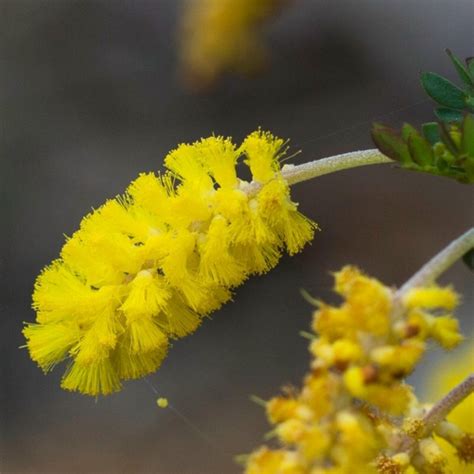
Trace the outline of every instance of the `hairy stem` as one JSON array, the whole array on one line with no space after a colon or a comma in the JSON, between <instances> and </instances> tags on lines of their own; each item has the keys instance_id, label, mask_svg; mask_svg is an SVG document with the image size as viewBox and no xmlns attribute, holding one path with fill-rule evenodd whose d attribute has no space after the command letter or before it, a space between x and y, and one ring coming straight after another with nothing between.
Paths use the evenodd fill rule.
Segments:
<instances>
[{"instance_id":1,"label":"hairy stem","mask_svg":"<svg viewBox=\"0 0 474 474\"><path fill-rule=\"evenodd\" d=\"M450 412L474 391L474 374L471 374L464 380L450 391L447 395L437 402L423 417L421 429L416 438L408 435L403 436L399 441L398 447L395 452L406 452L411 456L415 453L416 439L427 437L433 432L437 425L443 421Z\"/></svg>"},{"instance_id":2,"label":"hairy stem","mask_svg":"<svg viewBox=\"0 0 474 474\"><path fill-rule=\"evenodd\" d=\"M330 173L361 166L376 164L393 163L393 161L384 155L377 149L369 149L347 153L321 159L295 166L287 165L283 167L282 174L286 181L291 185Z\"/></svg>"},{"instance_id":3,"label":"hairy stem","mask_svg":"<svg viewBox=\"0 0 474 474\"><path fill-rule=\"evenodd\" d=\"M449 392L448 394L434 405L423 418L424 428L424 434L426 435L432 432L437 425L446 418L447 415L469 395L474 392L474 372Z\"/></svg>"},{"instance_id":4,"label":"hairy stem","mask_svg":"<svg viewBox=\"0 0 474 474\"><path fill-rule=\"evenodd\" d=\"M428 285L432 283L452 265L473 247L474 249L474 228L471 228L451 243L444 249L436 255L408 280L398 291L398 297L400 298L413 288Z\"/></svg>"},{"instance_id":5,"label":"hairy stem","mask_svg":"<svg viewBox=\"0 0 474 474\"><path fill-rule=\"evenodd\" d=\"M393 161L384 155L377 149L370 149L342 154L316 160L298 165L287 165L283 166L281 173L284 179L291 185L320 176L346 169L375 164L393 163ZM261 187L261 183L253 182L246 188L246 192L251 195L256 194Z\"/></svg>"}]
</instances>

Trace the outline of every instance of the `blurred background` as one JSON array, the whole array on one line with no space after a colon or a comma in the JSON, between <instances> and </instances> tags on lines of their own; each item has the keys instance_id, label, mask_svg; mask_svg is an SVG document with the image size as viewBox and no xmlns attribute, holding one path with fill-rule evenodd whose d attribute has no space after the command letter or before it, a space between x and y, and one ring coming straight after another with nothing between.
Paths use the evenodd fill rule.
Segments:
<instances>
[{"instance_id":1,"label":"blurred background","mask_svg":"<svg viewBox=\"0 0 474 474\"><path fill-rule=\"evenodd\" d=\"M6 473L104 473L215 474L240 472L232 456L253 450L268 428L262 408L249 401L250 393L267 399L287 383L299 384L309 362L307 343L297 332L308 329L312 309L300 295L300 288L334 303L330 273L346 263L356 264L391 286L403 283L420 265L473 223L473 189L446 179L402 171L383 165L346 171L295 186L291 193L303 212L322 226L312 245L294 258L286 258L268 275L251 279L236 291L234 301L218 312L192 336L176 343L159 371L147 379L127 383L122 392L98 401L59 389L62 367L45 377L22 348L21 323L35 318L30 301L34 279L44 265L56 257L64 241L63 234L70 235L90 208L121 192L139 172L161 169L164 155L182 141L190 142L213 133L233 136L237 142L259 126L291 140L292 150L304 150L292 161L296 163L372 146L368 129L374 119L397 126L406 120L416 123L433 119L432 108L416 80L420 70L432 70L455 79L444 48L449 46L460 58L474 55L473 0L361 0L355 1L293 0L261 24L260 43L270 52L245 77L231 67L202 82L182 62L186 2L173 0L0 0L0 164L2 224L0 335L1 344L0 471ZM459 314L465 333L472 334L472 277L462 264L455 265L441 280L453 283L464 296ZM158 395L169 398L172 409L160 410L155 402ZM434 350L425 367L446 355ZM411 378L418 385L423 381L423 368ZM192 7L199 12L200 0Z\"/></svg>"}]
</instances>

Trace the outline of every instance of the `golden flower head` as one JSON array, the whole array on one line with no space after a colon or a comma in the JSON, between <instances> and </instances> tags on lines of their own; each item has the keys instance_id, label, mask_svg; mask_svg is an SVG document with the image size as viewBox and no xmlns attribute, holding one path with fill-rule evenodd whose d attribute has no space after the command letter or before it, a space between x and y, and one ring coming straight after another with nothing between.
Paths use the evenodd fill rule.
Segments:
<instances>
[{"instance_id":1,"label":"golden flower head","mask_svg":"<svg viewBox=\"0 0 474 474\"><path fill-rule=\"evenodd\" d=\"M448 472L459 474L473 474L472 463L474 463L474 396L471 394L456 407L447 417L448 421L443 421L436 429L437 439L446 456ZM471 336L470 343L465 348L449 355L446 360L436 364L429 374L425 396L431 399L438 399L445 394L472 373L474 360L474 346Z\"/></svg>"},{"instance_id":2,"label":"golden flower head","mask_svg":"<svg viewBox=\"0 0 474 474\"><path fill-rule=\"evenodd\" d=\"M309 348L313 358L310 373L305 377L301 391L293 390L285 396L275 397L266 403L267 416L281 449L260 448L249 457L246 466L246 474L284 473L284 459L292 459L299 472L306 474L346 474L353 473L401 474L442 472L447 459L433 434L424 432L423 416L426 410L403 379L413 371L426 351L426 341L431 338L448 348L461 339L453 316L438 316L439 311L454 310L459 298L452 289L432 286L413 290L404 298L395 290L368 276L355 267L347 266L334 274L335 290L343 299L341 304L333 306L314 300L318 307L314 314L312 326L316 335L311 340ZM465 461L471 461L472 436L450 425L437 435L447 438L457 451L457 457Z\"/></svg>"},{"instance_id":3,"label":"golden flower head","mask_svg":"<svg viewBox=\"0 0 474 474\"><path fill-rule=\"evenodd\" d=\"M260 68L266 56L266 49L261 38L260 25L279 10L284 0L187 0L181 23L180 60L185 78L189 84L195 88L204 88L213 84L225 72L251 73Z\"/></svg>"},{"instance_id":4,"label":"golden flower head","mask_svg":"<svg viewBox=\"0 0 474 474\"><path fill-rule=\"evenodd\" d=\"M231 298L232 290L252 274L263 274L275 266L284 250L291 254L298 252L313 236L316 225L297 211L297 203L291 202L288 185L281 175L279 159L284 153L284 142L268 133L257 131L248 136L238 148L227 138L213 136L191 144L182 144L165 158L166 172L162 175L142 174L130 184L124 195L108 201L83 219L79 229L66 241L59 258L43 270L36 280L32 306L37 311L37 322L27 324L24 331L31 357L46 373L65 358L71 361L62 380L62 388L90 395L107 394L119 390L123 380L139 378L158 369L167 352L170 340L183 337L195 331L204 316L217 309ZM235 167L241 155L251 172L255 183L250 193L249 183L238 178Z\"/></svg>"}]
</instances>

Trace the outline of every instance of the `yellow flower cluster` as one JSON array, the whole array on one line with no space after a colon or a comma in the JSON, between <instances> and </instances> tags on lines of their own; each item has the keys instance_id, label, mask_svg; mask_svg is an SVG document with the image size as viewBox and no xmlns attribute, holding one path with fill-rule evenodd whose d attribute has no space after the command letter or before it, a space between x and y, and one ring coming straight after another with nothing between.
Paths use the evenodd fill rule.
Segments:
<instances>
[{"instance_id":1,"label":"yellow flower cluster","mask_svg":"<svg viewBox=\"0 0 474 474\"><path fill-rule=\"evenodd\" d=\"M283 0L188 0L182 21L181 44L181 59L183 71L186 80L193 86L199 88L209 86L224 72L233 71L244 73L252 71L260 66L265 56L265 50L259 38L258 25L277 10Z\"/></svg>"},{"instance_id":2,"label":"yellow flower cluster","mask_svg":"<svg viewBox=\"0 0 474 474\"><path fill-rule=\"evenodd\" d=\"M400 415L410 417L412 431L426 408L419 404L410 386L402 380L411 373L425 351L425 340L432 338L449 349L461 340L455 320L451 315L436 315L441 311L453 311L459 299L451 288L430 287L413 289L403 297L378 281L363 274L357 268L348 266L335 274L335 290L345 301L338 307L319 302L312 326L317 336L311 341L310 351L313 356L310 373L306 376L301 391L293 390L266 403L267 416L274 428L271 434L276 437L282 447L278 449L263 447L252 453L247 462L246 474L333 474L372 473L395 474L415 472L430 474L445 472L437 469L444 461L432 436L417 437L421 433L413 432L396 422ZM400 449L402 440L410 440L410 450Z\"/></svg>"},{"instance_id":3,"label":"yellow flower cluster","mask_svg":"<svg viewBox=\"0 0 474 474\"><path fill-rule=\"evenodd\" d=\"M448 422L443 422L436 430L436 439L446 457L446 471L457 474L472 474L473 470L469 463L474 462L474 436L466 433L474 433L474 398L472 394L456 407L447 417ZM428 389L426 395L430 399L435 400L439 399L473 372L474 364L474 345L471 338L471 344L460 352L451 354L444 362L435 366L430 374L427 384Z\"/></svg>"},{"instance_id":4,"label":"yellow flower cluster","mask_svg":"<svg viewBox=\"0 0 474 474\"><path fill-rule=\"evenodd\" d=\"M79 229L65 244L58 259L44 269L36 281L33 301L38 323L27 324L24 331L31 357L46 372L65 359L71 359L61 387L90 395L107 394L121 389L121 381L138 378L157 370L167 352L170 339L181 338L194 331L204 317L231 298L231 290L253 274L261 274L274 267L285 249L293 255L313 238L315 224L297 211L297 206L290 198L288 185L281 176L279 159L284 153L284 142L268 133L258 131L250 134L238 148L229 139L214 136L191 144L183 144L168 154L164 162L168 170L164 175L142 174L130 184L124 195L108 201L83 219ZM242 155L256 185L239 179L236 172L237 161Z\"/></svg>"}]
</instances>

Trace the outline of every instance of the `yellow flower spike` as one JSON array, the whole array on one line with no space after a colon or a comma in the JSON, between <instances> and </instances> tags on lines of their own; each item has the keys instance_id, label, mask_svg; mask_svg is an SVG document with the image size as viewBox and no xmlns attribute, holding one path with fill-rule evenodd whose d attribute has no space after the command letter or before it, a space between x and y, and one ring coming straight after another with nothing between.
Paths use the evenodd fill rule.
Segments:
<instances>
[{"instance_id":1,"label":"yellow flower spike","mask_svg":"<svg viewBox=\"0 0 474 474\"><path fill-rule=\"evenodd\" d=\"M434 474L445 472L446 458L455 468L453 472L472 472L462 468L460 462L474 462L474 436L466 431L468 420L472 420L468 397L457 409L464 416L459 428L444 421L432 428L429 421L434 416L439 416L440 404L431 406L420 403L404 379L418 364L426 349L428 339L432 338L448 349L460 341L457 321L450 316L438 316L438 309L452 306L454 291L438 287L433 294L432 287L420 299L408 302L400 297L410 286L405 285L401 290L396 291L365 275L355 267L347 266L335 274L335 290L344 300L338 307L314 300L317 307L311 324L316 336L310 338L309 348L312 358L309 371L300 390L293 389L284 397L276 397L266 404L268 418L282 448L278 451L257 451L250 456L246 474L283 473L283 459L279 452L292 453L304 474L414 474L418 472ZM266 470L255 464L255 455L266 452L272 460L271 470ZM462 360L467 373L472 367L472 352L469 361ZM446 444L450 450L446 456L441 450ZM440 260L445 266L446 256L443 250ZM451 374L453 370L449 367L440 374ZM455 383L454 379L448 388L443 389L443 396ZM450 401L458 399L453 394ZM435 382L439 384L439 373ZM462 390L469 390L461 385Z\"/></svg>"},{"instance_id":2,"label":"yellow flower spike","mask_svg":"<svg viewBox=\"0 0 474 474\"><path fill-rule=\"evenodd\" d=\"M284 249L292 255L312 239L316 225L301 215L290 198L288 183L282 179L279 160L283 141L259 130L250 135L240 148L224 137L210 137L191 144L180 145L165 158L166 172L160 176L149 173L142 174L129 185L124 195L108 201L83 219L78 230L66 242L61 251L61 256L42 272L35 283L33 306L37 314L37 322L25 325L24 334L32 358L47 372L64 359L71 359L62 383L63 388L94 396L111 393L121 388L121 381L138 378L155 371L167 354L170 339L185 337L196 329L204 317L232 298L232 290L253 274L264 273L276 265ZM245 190L252 186L237 177L236 167L241 154L250 167L253 180L260 182L260 188L251 194Z\"/></svg>"},{"instance_id":3,"label":"yellow flower spike","mask_svg":"<svg viewBox=\"0 0 474 474\"><path fill-rule=\"evenodd\" d=\"M285 4L279 0L221 0L187 0L185 6L181 20L182 30L180 36L180 56L182 72L187 83L194 88L199 89L210 87L226 72L237 72L243 74L250 74L260 70L266 57L266 50L260 38L261 34L261 23L267 20Z\"/></svg>"},{"instance_id":4,"label":"yellow flower spike","mask_svg":"<svg viewBox=\"0 0 474 474\"><path fill-rule=\"evenodd\" d=\"M447 469L451 472L458 474L472 474L472 465L466 464L467 460L472 459L468 462L474 462L474 441L472 437L474 430L474 396L470 395L447 416L448 423L443 421L435 431L440 437L436 438L447 458ZM472 372L474 357L474 346L471 337L466 347L449 354L445 361L441 361L435 365L428 375L425 397L429 400L437 400L458 384ZM471 438L467 437L462 445L460 444L464 434L471 433ZM471 447L470 455L464 450ZM453 429L451 424L455 424L457 429Z\"/></svg>"}]
</instances>

